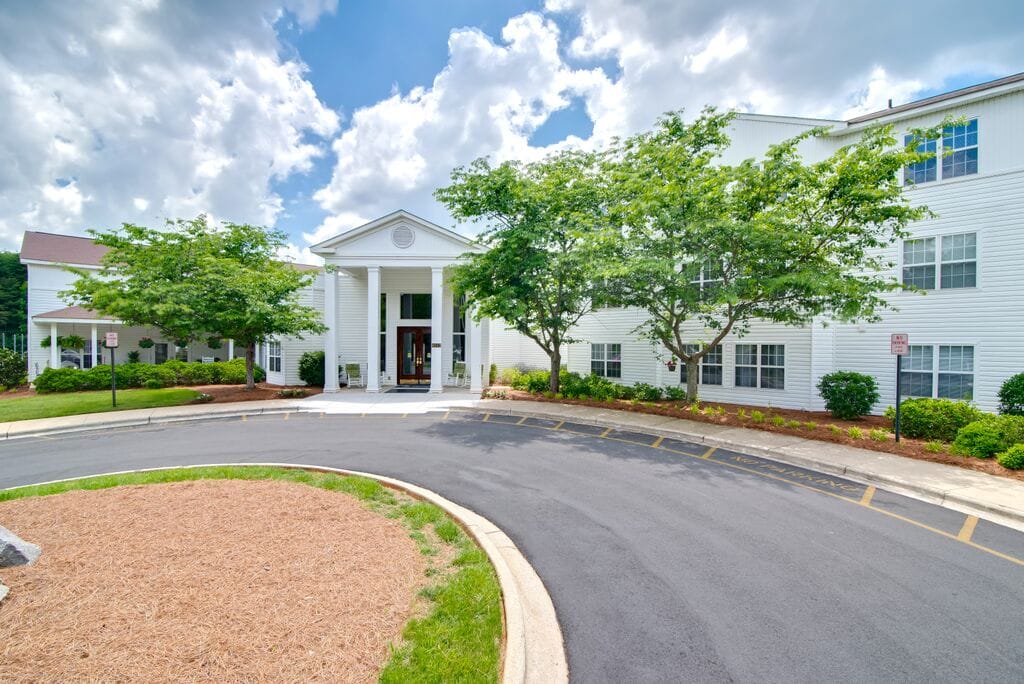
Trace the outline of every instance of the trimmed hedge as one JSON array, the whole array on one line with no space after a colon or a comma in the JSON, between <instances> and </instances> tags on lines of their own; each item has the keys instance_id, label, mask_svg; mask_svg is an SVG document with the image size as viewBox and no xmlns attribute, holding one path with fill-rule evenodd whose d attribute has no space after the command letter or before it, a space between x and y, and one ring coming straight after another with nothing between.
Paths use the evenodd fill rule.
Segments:
<instances>
[{"instance_id":1,"label":"trimmed hedge","mask_svg":"<svg viewBox=\"0 0 1024 684\"><path fill-rule=\"evenodd\" d=\"M968 403L947 399L914 398L901 402L901 433L907 437L952 442L960 429L968 424L982 419L985 414ZM895 417L895 407L889 407L884 415L892 421Z\"/></svg>"},{"instance_id":2,"label":"trimmed hedge","mask_svg":"<svg viewBox=\"0 0 1024 684\"><path fill-rule=\"evenodd\" d=\"M984 458L990 458L1015 446L1024 443L1024 416L1003 415L999 416L988 415L980 420L971 423L960 429L953 445L953 452L962 455Z\"/></svg>"},{"instance_id":3,"label":"trimmed hedge","mask_svg":"<svg viewBox=\"0 0 1024 684\"><path fill-rule=\"evenodd\" d=\"M159 365L132 363L118 365L115 370L117 386L123 388L145 388L153 389L178 385L245 384L245 359L235 359L227 362L202 363L171 360ZM83 391L107 389L110 385L110 365L99 365L91 369L81 370L73 368L46 368L35 380L35 387L39 393ZM265 371L256 365L254 372L256 382L265 380Z\"/></svg>"},{"instance_id":4,"label":"trimmed hedge","mask_svg":"<svg viewBox=\"0 0 1024 684\"><path fill-rule=\"evenodd\" d=\"M1016 470L1024 469L1024 444L1016 444L1005 451L997 455L997 460L999 464L1009 469Z\"/></svg>"},{"instance_id":5,"label":"trimmed hedge","mask_svg":"<svg viewBox=\"0 0 1024 684\"><path fill-rule=\"evenodd\" d=\"M325 381L325 353L322 351L309 351L302 354L299 360L298 369L299 378L307 385L316 386L323 386Z\"/></svg>"},{"instance_id":6,"label":"trimmed hedge","mask_svg":"<svg viewBox=\"0 0 1024 684\"><path fill-rule=\"evenodd\" d=\"M999 410L1001 414L1016 415L1024 415L1024 373L1019 373L1007 379L1002 385L999 391L998 395L1000 402Z\"/></svg>"},{"instance_id":7,"label":"trimmed hedge","mask_svg":"<svg viewBox=\"0 0 1024 684\"><path fill-rule=\"evenodd\" d=\"M820 395L823 399L826 407L836 419L853 420L870 413L872 407L879 399L877 384L872 376L851 371L838 371L822 376L817 386Z\"/></svg>"},{"instance_id":8,"label":"trimmed hedge","mask_svg":"<svg viewBox=\"0 0 1024 684\"><path fill-rule=\"evenodd\" d=\"M13 388L20 385L25 381L27 364L25 356L12 350L4 348L0 348L0 388L7 389Z\"/></svg>"}]
</instances>

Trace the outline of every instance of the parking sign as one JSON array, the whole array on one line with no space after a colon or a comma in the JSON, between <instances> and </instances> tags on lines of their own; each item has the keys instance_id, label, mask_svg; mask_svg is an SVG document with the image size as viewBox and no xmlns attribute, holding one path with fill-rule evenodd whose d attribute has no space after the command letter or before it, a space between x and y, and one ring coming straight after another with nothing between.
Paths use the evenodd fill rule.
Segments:
<instances>
[{"instance_id":1,"label":"parking sign","mask_svg":"<svg viewBox=\"0 0 1024 684\"><path fill-rule=\"evenodd\" d=\"M105 335L105 346L108 348L114 348L118 347L118 333L114 332L107 332Z\"/></svg>"},{"instance_id":2,"label":"parking sign","mask_svg":"<svg viewBox=\"0 0 1024 684\"><path fill-rule=\"evenodd\" d=\"M891 355L906 355L909 351L909 336L905 333L895 333L891 335Z\"/></svg>"}]
</instances>

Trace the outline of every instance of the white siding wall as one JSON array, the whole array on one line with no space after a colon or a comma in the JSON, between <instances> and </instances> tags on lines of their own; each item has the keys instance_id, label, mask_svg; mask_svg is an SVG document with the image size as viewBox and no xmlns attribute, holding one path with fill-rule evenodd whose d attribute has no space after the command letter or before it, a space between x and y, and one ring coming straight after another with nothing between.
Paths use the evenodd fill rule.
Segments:
<instances>
[{"instance_id":1,"label":"white siding wall","mask_svg":"<svg viewBox=\"0 0 1024 684\"><path fill-rule=\"evenodd\" d=\"M304 384L298 375L299 360L304 353L311 351L322 351L324 347L323 334L305 334L302 338L294 337L286 337L282 339L282 373L273 373L267 372L267 383L278 385L299 385ZM300 304L311 307L320 312L324 311L324 293L323 274L320 274L312 284L299 292L299 300ZM236 349L236 355L243 356L244 350Z\"/></svg>"},{"instance_id":2,"label":"white siding wall","mask_svg":"<svg viewBox=\"0 0 1024 684\"><path fill-rule=\"evenodd\" d=\"M506 323L501 320L492 320L489 324L489 344L492 363L496 364L499 370L516 367L547 369L550 363L547 355L536 342L516 331L508 328Z\"/></svg>"}]
</instances>

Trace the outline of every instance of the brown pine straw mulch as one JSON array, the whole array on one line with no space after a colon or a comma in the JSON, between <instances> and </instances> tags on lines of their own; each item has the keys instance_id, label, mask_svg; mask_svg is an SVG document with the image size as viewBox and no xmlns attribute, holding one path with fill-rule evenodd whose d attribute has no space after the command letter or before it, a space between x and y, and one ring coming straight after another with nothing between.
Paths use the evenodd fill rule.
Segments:
<instances>
[{"instance_id":1,"label":"brown pine straw mulch","mask_svg":"<svg viewBox=\"0 0 1024 684\"><path fill-rule=\"evenodd\" d=\"M605 402L587 399L550 398L503 386L492 386L489 390L490 396L500 398L578 405L671 417L700 422L761 430L889 453L910 458L944 464L1024 481L1024 470L1010 470L1000 465L994 458L984 459L961 456L947 452L933 453L924 448L928 441L903 437L898 445L889 433L884 441L870 440L869 431L873 429L891 430L891 421L883 416L871 415L852 421L838 419L823 411L809 411L708 401L701 401L701 407L723 407L726 411L726 415L707 415L691 412L687 402L663 400L649 404L623 400ZM775 416L804 423L813 422L817 424L813 430L804 425L800 427L776 426L769 421ZM768 417L764 423L755 423L748 416L757 409ZM851 426L860 429L863 434L861 438L850 438L846 432ZM834 434L828 429L829 424L842 428L843 434ZM740 408L746 413L748 418L739 418Z\"/></svg>"},{"instance_id":2,"label":"brown pine straw mulch","mask_svg":"<svg viewBox=\"0 0 1024 684\"><path fill-rule=\"evenodd\" d=\"M43 555L35 565L3 569L0 574L12 592L0 605L0 681L291 681L374 682L404 624L413 616L416 593L426 584L426 562L401 524L368 510L352 497L296 483L269 481L209 480L179 483L130 486L0 502L0 521L21 536L42 546Z\"/></svg>"}]
</instances>

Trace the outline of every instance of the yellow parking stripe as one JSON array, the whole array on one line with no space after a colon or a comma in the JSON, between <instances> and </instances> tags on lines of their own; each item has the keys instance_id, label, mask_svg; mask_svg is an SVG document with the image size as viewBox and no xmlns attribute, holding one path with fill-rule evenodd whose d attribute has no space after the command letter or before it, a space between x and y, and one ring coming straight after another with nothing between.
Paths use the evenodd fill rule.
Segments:
<instances>
[{"instance_id":1,"label":"yellow parking stripe","mask_svg":"<svg viewBox=\"0 0 1024 684\"><path fill-rule=\"evenodd\" d=\"M664 436L659 436L651 445L652 448L660 448L661 444L664 440Z\"/></svg>"},{"instance_id":2,"label":"yellow parking stripe","mask_svg":"<svg viewBox=\"0 0 1024 684\"><path fill-rule=\"evenodd\" d=\"M961 529L957 537L957 539L963 542L970 542L979 519L978 516L968 515L965 520Z\"/></svg>"},{"instance_id":3,"label":"yellow parking stripe","mask_svg":"<svg viewBox=\"0 0 1024 684\"><path fill-rule=\"evenodd\" d=\"M247 420L247 415L243 414L241 417L241 420L244 422L248 421Z\"/></svg>"},{"instance_id":4,"label":"yellow parking stripe","mask_svg":"<svg viewBox=\"0 0 1024 684\"><path fill-rule=\"evenodd\" d=\"M518 421L517 421L516 425L521 425L528 419L526 418L528 417L524 416Z\"/></svg>"},{"instance_id":5,"label":"yellow parking stripe","mask_svg":"<svg viewBox=\"0 0 1024 684\"><path fill-rule=\"evenodd\" d=\"M599 436L603 438L606 437L612 432L613 428L609 427L604 430Z\"/></svg>"},{"instance_id":6,"label":"yellow parking stripe","mask_svg":"<svg viewBox=\"0 0 1024 684\"><path fill-rule=\"evenodd\" d=\"M710 447L699 458L704 459L708 459L717 449L717 447Z\"/></svg>"},{"instance_id":7,"label":"yellow parking stripe","mask_svg":"<svg viewBox=\"0 0 1024 684\"><path fill-rule=\"evenodd\" d=\"M862 505L866 506L870 506L873 497L876 491L875 486L869 485L865 490L859 502Z\"/></svg>"},{"instance_id":8,"label":"yellow parking stripe","mask_svg":"<svg viewBox=\"0 0 1024 684\"><path fill-rule=\"evenodd\" d=\"M551 429L554 430L558 430L563 426L565 421L560 421Z\"/></svg>"},{"instance_id":9,"label":"yellow parking stripe","mask_svg":"<svg viewBox=\"0 0 1024 684\"><path fill-rule=\"evenodd\" d=\"M484 417L482 422L488 422L490 418L491 414L492 413L485 413Z\"/></svg>"}]
</instances>

